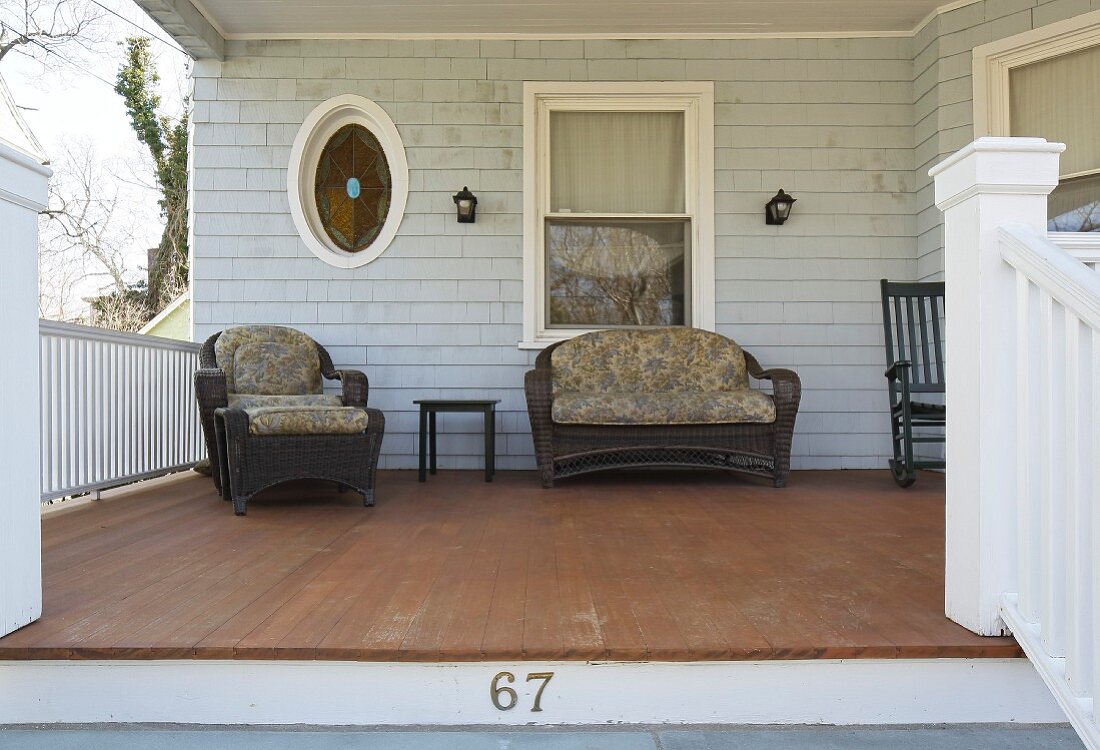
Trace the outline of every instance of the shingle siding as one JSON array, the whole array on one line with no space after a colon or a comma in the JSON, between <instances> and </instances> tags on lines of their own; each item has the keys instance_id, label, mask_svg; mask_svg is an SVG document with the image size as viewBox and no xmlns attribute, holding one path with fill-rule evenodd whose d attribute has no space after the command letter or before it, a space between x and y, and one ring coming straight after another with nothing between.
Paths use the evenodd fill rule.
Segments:
<instances>
[{"instance_id":1,"label":"shingle siding","mask_svg":"<svg viewBox=\"0 0 1100 750\"><path fill-rule=\"evenodd\" d=\"M999 33L1015 33L1048 16L1076 14L1079 2L1007 0L965 7L937 17L914 38L714 40L321 40L228 43L226 62L200 61L194 70L193 251L196 338L237 323L278 323L302 328L330 348L338 365L361 368L371 377L371 403L388 413L383 466L405 468L415 466L416 397L500 397L498 464L503 470L534 465L521 383L535 353L516 348L522 336L522 81L527 80L714 80L715 84L716 286L718 329L751 350L767 366L795 368L803 378L804 394L793 450L796 468L881 468L889 445L877 280L936 277L942 269L942 232L926 173L928 166L971 139L969 48ZM377 260L360 269L336 269L315 258L296 236L285 193L290 144L307 113L323 100L346 92L368 96L390 113L403 139L411 169L407 212L394 242ZM441 466L463 468L481 466L480 421L463 414L441 418ZM764 226L762 204L781 186L799 198L792 220L780 228ZM450 195L466 184L480 197L477 224L457 224Z\"/></svg>"}]
</instances>

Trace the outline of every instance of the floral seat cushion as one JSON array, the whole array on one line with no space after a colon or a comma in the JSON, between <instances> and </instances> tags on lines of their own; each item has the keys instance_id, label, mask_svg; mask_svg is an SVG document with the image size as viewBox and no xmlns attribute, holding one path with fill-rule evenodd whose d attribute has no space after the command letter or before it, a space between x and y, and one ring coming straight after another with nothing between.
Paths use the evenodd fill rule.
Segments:
<instances>
[{"instance_id":1,"label":"floral seat cushion","mask_svg":"<svg viewBox=\"0 0 1100 750\"><path fill-rule=\"evenodd\" d=\"M321 394L322 390L320 362L316 344L310 337L299 331L285 327L256 325L231 328L222 333L215 344L215 357L218 365L226 375L227 389L230 394L283 395Z\"/></svg>"},{"instance_id":2,"label":"floral seat cushion","mask_svg":"<svg viewBox=\"0 0 1100 750\"><path fill-rule=\"evenodd\" d=\"M356 407L330 406L260 406L243 409L249 418L249 431L251 435L263 436L359 434L365 431L368 425L368 412Z\"/></svg>"},{"instance_id":3,"label":"floral seat cushion","mask_svg":"<svg viewBox=\"0 0 1100 750\"><path fill-rule=\"evenodd\" d=\"M340 407L344 406L342 397L334 394L271 395L265 394L247 394L236 393L228 395L228 407L246 410L259 407L288 406L319 406Z\"/></svg>"},{"instance_id":4,"label":"floral seat cushion","mask_svg":"<svg viewBox=\"0 0 1100 750\"><path fill-rule=\"evenodd\" d=\"M566 424L615 425L756 424L773 423L777 417L774 402L770 396L760 391L743 388L729 391L671 392L568 392L557 395L552 403L552 418L554 422Z\"/></svg>"}]
</instances>

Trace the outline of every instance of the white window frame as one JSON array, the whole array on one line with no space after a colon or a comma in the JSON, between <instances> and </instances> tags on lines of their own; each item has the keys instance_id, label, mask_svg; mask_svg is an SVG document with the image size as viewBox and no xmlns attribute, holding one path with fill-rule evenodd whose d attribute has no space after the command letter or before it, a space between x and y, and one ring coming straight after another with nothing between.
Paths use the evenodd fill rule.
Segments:
<instances>
[{"instance_id":1,"label":"white window frame","mask_svg":"<svg viewBox=\"0 0 1100 750\"><path fill-rule=\"evenodd\" d=\"M306 117L293 142L287 173L287 191L290 211L295 227L307 248L318 258L332 266L348 269L363 266L378 258L393 241L403 219L409 190L409 171L404 147L396 126L382 107L371 100L357 95L340 95L321 103ZM336 131L348 124L357 124L367 129L379 142L386 156L391 178L390 210L378 235L370 245L357 253L349 253L339 248L327 237L318 213L313 189L318 163L322 150Z\"/></svg>"},{"instance_id":2,"label":"white window frame","mask_svg":"<svg viewBox=\"0 0 1100 750\"><path fill-rule=\"evenodd\" d=\"M552 343L586 332L582 329L554 329L547 326L545 298L545 242L544 219L549 212L549 114L554 111L682 111L685 116L686 186L685 213L691 216L690 295L690 319L687 324L695 328L715 330L714 211L714 82L524 82L524 182L523 339L518 346L523 349L540 349Z\"/></svg>"},{"instance_id":3,"label":"white window frame","mask_svg":"<svg viewBox=\"0 0 1100 750\"><path fill-rule=\"evenodd\" d=\"M1006 137L1011 135L1010 108L1010 74L1012 69L1100 45L1100 11L1093 11L977 47L973 51L973 89L975 137L991 136ZM1086 173L1060 175L1060 180L1096 173L1091 171Z\"/></svg>"}]
</instances>

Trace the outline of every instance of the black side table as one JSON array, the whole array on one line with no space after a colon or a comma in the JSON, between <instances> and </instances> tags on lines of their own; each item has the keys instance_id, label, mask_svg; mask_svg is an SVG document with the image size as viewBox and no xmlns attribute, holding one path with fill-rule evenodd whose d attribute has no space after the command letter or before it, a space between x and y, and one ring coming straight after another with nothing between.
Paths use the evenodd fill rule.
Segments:
<instances>
[{"instance_id":1,"label":"black side table","mask_svg":"<svg viewBox=\"0 0 1100 750\"><path fill-rule=\"evenodd\" d=\"M484 416L485 462L485 481L490 483L495 472L495 407L499 400L435 399L413 401L420 406L419 427L419 482L426 482L426 460L430 456L430 473L434 475L437 469L436 431L436 415L440 412L482 412Z\"/></svg>"}]
</instances>

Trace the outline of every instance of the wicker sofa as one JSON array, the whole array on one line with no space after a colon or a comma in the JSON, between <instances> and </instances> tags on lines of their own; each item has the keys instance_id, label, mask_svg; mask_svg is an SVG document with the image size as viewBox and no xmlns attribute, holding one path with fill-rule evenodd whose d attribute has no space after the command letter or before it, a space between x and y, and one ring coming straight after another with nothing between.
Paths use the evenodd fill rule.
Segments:
<instances>
[{"instance_id":1,"label":"wicker sofa","mask_svg":"<svg viewBox=\"0 0 1100 750\"><path fill-rule=\"evenodd\" d=\"M778 488L786 485L789 472L791 443L801 392L800 380L793 371L782 369L765 370L733 341L718 334L690 328L659 328L651 329L615 329L584 334L543 349L524 382L538 468L544 487L552 487L556 479L603 469L649 466L721 468L766 477ZM772 395L749 387L749 377L772 381Z\"/></svg>"},{"instance_id":2,"label":"wicker sofa","mask_svg":"<svg viewBox=\"0 0 1100 750\"><path fill-rule=\"evenodd\" d=\"M327 350L301 331L275 326L245 326L216 333L205 342L200 353L200 367L195 376L195 388L214 481L224 498L233 502L236 515L245 515L248 500L256 493L275 484L298 479L329 480L362 493L365 506L374 505L375 474L386 420L381 411L367 407L369 381L361 371L335 369ZM341 395L322 393L322 378L341 381Z\"/></svg>"}]
</instances>

